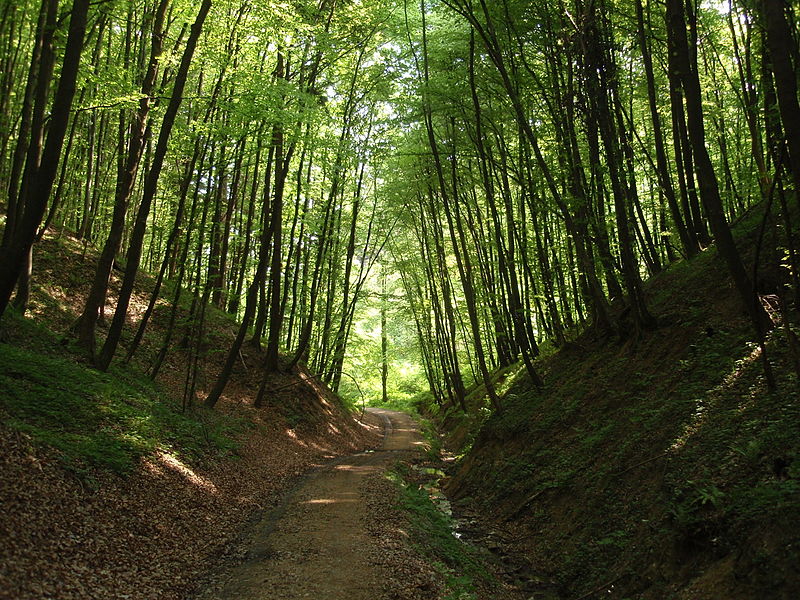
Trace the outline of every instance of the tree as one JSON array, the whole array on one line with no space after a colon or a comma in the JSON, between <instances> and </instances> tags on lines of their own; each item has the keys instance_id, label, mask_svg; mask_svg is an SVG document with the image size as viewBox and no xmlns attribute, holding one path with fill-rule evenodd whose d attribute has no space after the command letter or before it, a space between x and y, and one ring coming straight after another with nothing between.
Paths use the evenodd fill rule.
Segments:
<instances>
[{"instance_id":1,"label":"tree","mask_svg":"<svg viewBox=\"0 0 800 600\"><path fill-rule=\"evenodd\" d=\"M163 119L153 159L145 180L143 196L138 209L128 249L123 281L118 297L117 304L107 337L96 363L103 370L108 369L120 339L142 253L142 248L147 220L152 202L155 195L167 150L167 146L177 113L183 99L183 93L192 59L207 15L211 7L211 0L203 0L187 41L172 90L172 94Z\"/></svg>"},{"instance_id":2,"label":"tree","mask_svg":"<svg viewBox=\"0 0 800 600\"><path fill-rule=\"evenodd\" d=\"M769 319L759 302L736 247L725 216L716 175L706 147L700 83L696 64L692 64L688 39L685 34L687 30L683 4L678 0L666 0L667 33L670 52L670 68L679 80L684 96L686 107L688 133L695 159L696 175L702 199L720 255L726 263L745 310L750 317L759 335L763 334L769 323Z\"/></svg>"},{"instance_id":3,"label":"tree","mask_svg":"<svg viewBox=\"0 0 800 600\"><path fill-rule=\"evenodd\" d=\"M798 57L796 35L793 42L791 30L785 14L789 4L779 0L762 0L761 4L765 23L766 35L769 51L769 57L774 75L778 103L788 151L788 162L791 168L796 197L800 200L800 104L798 100L797 79L797 63L793 64L792 55Z\"/></svg>"},{"instance_id":4,"label":"tree","mask_svg":"<svg viewBox=\"0 0 800 600\"><path fill-rule=\"evenodd\" d=\"M31 174L29 178L30 182L16 208L17 215L13 233L8 235L9 242L0 247L0 318L4 314L22 268L24 260L32 246L43 217L56 175L61 151L69 121L70 111L75 93L78 70L85 35L89 5L89 0L74 0L70 11L69 30L62 63L58 86L55 96L46 141L41 152L41 160L25 164ZM34 54L33 61L39 62L39 75L37 85L41 91L49 82L50 68ZM42 129L32 126L31 133L38 139L32 139L30 147L35 155ZM27 156L32 157L30 149Z\"/></svg>"},{"instance_id":5,"label":"tree","mask_svg":"<svg viewBox=\"0 0 800 600\"><path fill-rule=\"evenodd\" d=\"M128 145L124 168L118 174L111 225L97 265L93 282L82 313L76 325L78 343L86 349L91 359L95 358L95 331L97 322L100 318L107 292L113 265L121 245L126 215L134 188L137 173L144 149L148 117L153 101L152 97L158 74L159 63L163 47L163 28L169 0L161 0L154 11L148 67L141 84L141 96L138 109L128 129Z\"/></svg>"}]
</instances>

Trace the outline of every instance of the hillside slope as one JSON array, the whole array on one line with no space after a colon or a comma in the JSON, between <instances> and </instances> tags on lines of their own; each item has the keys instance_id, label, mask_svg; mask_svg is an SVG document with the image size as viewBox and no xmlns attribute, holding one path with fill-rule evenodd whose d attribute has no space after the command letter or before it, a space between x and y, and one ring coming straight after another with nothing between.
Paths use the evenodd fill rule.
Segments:
<instances>
[{"instance_id":1,"label":"hillside slope","mask_svg":"<svg viewBox=\"0 0 800 600\"><path fill-rule=\"evenodd\" d=\"M0 599L154 598L163 599L191 597L210 567L238 547L233 542L254 515L276 504L282 491L298 476L324 459L379 444L379 428L358 422L333 394L302 367L271 379L267 402L260 410L251 407L261 379L262 353L252 346L244 350L234 378L214 412L196 406L212 382L236 330L229 316L209 308L208 325L197 345L171 347L164 370L155 384L143 373L159 349L169 303L162 300L146 344L130 366L114 366L106 375L91 369L63 336L78 314L95 257L71 237L49 235L36 249L37 277L29 318L5 317L0 335L0 507ZM184 388L191 365L197 365L195 395L187 397ZM145 275L137 292L137 306L143 306L150 283Z\"/></svg>"},{"instance_id":2,"label":"hillside slope","mask_svg":"<svg viewBox=\"0 0 800 600\"><path fill-rule=\"evenodd\" d=\"M766 348L777 379L777 392L767 390L758 348L723 269L711 248L690 263L678 263L649 282L647 291L660 327L637 340L595 339L588 333L539 363L547 381L544 392L537 392L522 375L503 396L503 410L485 421L446 487L463 512L495 515L493 525L508 551L523 555L542 580L542 598L748 599L800 597L800 398L800 388L783 327L772 331ZM452 409L439 414L451 440L463 444L475 416L460 417ZM739 243L750 261L756 244L758 214L741 227ZM781 274L764 266L758 275L763 294L775 290ZM764 258L764 264L777 264L775 252ZM780 246L772 239L765 247Z\"/></svg>"}]
</instances>

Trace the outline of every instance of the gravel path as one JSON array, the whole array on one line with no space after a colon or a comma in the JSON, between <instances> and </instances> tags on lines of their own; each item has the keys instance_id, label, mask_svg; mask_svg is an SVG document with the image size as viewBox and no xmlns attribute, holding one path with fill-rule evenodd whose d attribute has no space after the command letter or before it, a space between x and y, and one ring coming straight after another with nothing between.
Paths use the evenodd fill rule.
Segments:
<instances>
[{"instance_id":1,"label":"gravel path","mask_svg":"<svg viewBox=\"0 0 800 600\"><path fill-rule=\"evenodd\" d=\"M307 598L334 600L370 600L392 596L385 583L392 578L385 561L374 559L382 553L381 541L368 528L370 519L375 519L368 508L368 497L376 476L397 460L413 456L422 445L422 438L415 423L407 414L379 409L369 409L366 418L382 420L386 429L381 450L356 454L336 461L306 477L278 509L267 514L255 528L246 559L227 573L228 578L221 588L201 597L210 600L289 600Z\"/></svg>"}]
</instances>

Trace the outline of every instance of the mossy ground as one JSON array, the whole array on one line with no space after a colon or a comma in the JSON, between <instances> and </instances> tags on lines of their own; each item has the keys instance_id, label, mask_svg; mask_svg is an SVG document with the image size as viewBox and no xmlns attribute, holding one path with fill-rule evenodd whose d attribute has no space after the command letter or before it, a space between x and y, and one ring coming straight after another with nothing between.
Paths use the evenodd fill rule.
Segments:
<instances>
[{"instance_id":1,"label":"mossy ground","mask_svg":"<svg viewBox=\"0 0 800 600\"><path fill-rule=\"evenodd\" d=\"M0 420L29 436L34 442L53 448L69 469L84 475L97 468L123 474L130 472L140 457L162 450L195 464L235 454L243 429L251 425L249 416L240 417L237 410L207 410L202 407L203 394L213 383L237 327L234 316L211 305L206 308L202 325L190 317L191 293L184 290L178 306L176 325L163 368L155 384L147 374L165 342L175 290L174 282L166 281L141 346L131 362L122 362L154 284L154 279L144 271L138 276L128 326L124 329L118 356L106 373L92 367L85 350L76 346L71 331L83 307L96 264L97 251L63 232L50 231L34 250L35 271L30 302L25 317L9 309L0 326ZM290 428L320 429L327 414L318 394L344 410L340 400L324 390L309 390L317 384L290 373L276 376L271 388L279 391L266 398ZM249 346L243 348L229 388L251 400L263 377L258 367L264 356L260 349ZM112 275L106 315L112 311L119 282L116 270ZM98 344L102 343L105 324L98 326ZM194 395L186 382L195 380Z\"/></svg>"},{"instance_id":2,"label":"mossy ground","mask_svg":"<svg viewBox=\"0 0 800 600\"><path fill-rule=\"evenodd\" d=\"M34 279L30 306L26 318L11 310L4 315L0 337L0 417L7 425L28 435L34 442L52 448L68 469L91 479L91 470L99 469L126 475L135 467L140 457L162 450L178 455L193 464L231 454L235 449L244 421L180 401L179 395L152 381L143 371L156 352L163 336L159 314L140 356L130 364L114 363L106 373L91 367L84 351L74 346L69 331L76 319L93 272L95 253L67 235L50 234L36 248L37 275ZM152 285L150 277L143 275L134 300L140 302ZM132 335L128 329L123 340L123 349Z\"/></svg>"}]
</instances>

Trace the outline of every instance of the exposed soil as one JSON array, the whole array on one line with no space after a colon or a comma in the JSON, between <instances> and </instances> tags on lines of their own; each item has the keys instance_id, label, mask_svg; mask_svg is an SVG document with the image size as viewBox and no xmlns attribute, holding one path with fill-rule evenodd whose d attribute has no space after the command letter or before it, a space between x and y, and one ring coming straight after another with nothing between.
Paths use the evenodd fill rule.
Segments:
<instances>
[{"instance_id":1,"label":"exposed soil","mask_svg":"<svg viewBox=\"0 0 800 600\"><path fill-rule=\"evenodd\" d=\"M371 517L368 501L373 490L374 476L399 459L412 457L422 445L422 438L416 425L407 414L379 409L368 409L365 417L385 425L384 441L380 450L355 454L335 461L309 475L291 492L277 509L265 513L245 542L249 547L244 561L234 566L224 566L216 577L217 581L201 598L255 600L307 598L344 599L351 600L399 597L387 584L390 578L389 565L378 559L385 549L367 525ZM435 587L433 581L427 581L420 587L430 589Z\"/></svg>"}]
</instances>

